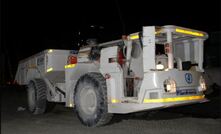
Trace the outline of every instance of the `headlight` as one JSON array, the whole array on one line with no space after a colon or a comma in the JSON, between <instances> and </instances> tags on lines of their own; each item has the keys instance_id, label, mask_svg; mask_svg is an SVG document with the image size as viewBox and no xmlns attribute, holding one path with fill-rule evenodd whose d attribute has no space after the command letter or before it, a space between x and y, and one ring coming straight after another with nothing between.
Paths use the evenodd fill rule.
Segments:
<instances>
[{"instance_id":1,"label":"headlight","mask_svg":"<svg viewBox=\"0 0 221 134\"><path fill-rule=\"evenodd\" d=\"M206 84L205 80L201 75L199 82L200 86L199 90L201 91L205 91L206 89Z\"/></svg>"},{"instance_id":2,"label":"headlight","mask_svg":"<svg viewBox=\"0 0 221 134\"><path fill-rule=\"evenodd\" d=\"M163 70L164 69L164 65L160 63L159 62L156 66L156 69L159 70Z\"/></svg>"},{"instance_id":3,"label":"headlight","mask_svg":"<svg viewBox=\"0 0 221 134\"><path fill-rule=\"evenodd\" d=\"M164 88L166 92L168 92L172 93L176 92L176 82L175 81L171 79L168 79L164 81Z\"/></svg>"}]
</instances>

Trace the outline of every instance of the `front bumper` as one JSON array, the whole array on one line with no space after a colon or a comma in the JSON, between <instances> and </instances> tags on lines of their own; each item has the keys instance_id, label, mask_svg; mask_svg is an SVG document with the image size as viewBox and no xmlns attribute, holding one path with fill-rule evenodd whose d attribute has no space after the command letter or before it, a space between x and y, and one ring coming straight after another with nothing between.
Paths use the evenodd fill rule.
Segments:
<instances>
[{"instance_id":1,"label":"front bumper","mask_svg":"<svg viewBox=\"0 0 221 134\"><path fill-rule=\"evenodd\" d=\"M207 102L208 101L205 97L205 96L201 90L199 90L199 81L201 74L200 72L181 71L175 70L171 70L169 71L165 71L151 72L145 73L142 82L140 89L138 93L138 96L131 100L131 98L123 98L128 101L122 101L120 98L118 101L112 100L112 103L108 104L108 112L113 113L129 113L149 110L156 109L161 109L163 108L190 104ZM168 79L172 79L176 81L176 83L177 91L173 93L167 92L165 91L164 82L164 81ZM187 74L191 74L191 83L187 83L185 76Z\"/></svg>"},{"instance_id":2,"label":"front bumper","mask_svg":"<svg viewBox=\"0 0 221 134\"><path fill-rule=\"evenodd\" d=\"M163 108L179 106L193 104L198 103L202 103L210 101L204 97L206 96L202 95L197 95L195 96L183 96L170 98L152 99L144 99L144 102L142 103L116 103L108 104L108 112L111 113L119 113L123 114L136 112L152 110L159 109L163 109Z\"/></svg>"}]
</instances>

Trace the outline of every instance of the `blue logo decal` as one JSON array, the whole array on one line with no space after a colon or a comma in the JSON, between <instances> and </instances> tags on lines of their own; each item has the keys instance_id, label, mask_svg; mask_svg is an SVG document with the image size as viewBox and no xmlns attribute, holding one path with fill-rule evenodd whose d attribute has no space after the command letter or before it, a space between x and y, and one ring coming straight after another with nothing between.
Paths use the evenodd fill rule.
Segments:
<instances>
[{"instance_id":1,"label":"blue logo decal","mask_svg":"<svg viewBox=\"0 0 221 134\"><path fill-rule=\"evenodd\" d=\"M191 84L192 82L192 74L188 73L185 74L185 79L188 84Z\"/></svg>"}]
</instances>

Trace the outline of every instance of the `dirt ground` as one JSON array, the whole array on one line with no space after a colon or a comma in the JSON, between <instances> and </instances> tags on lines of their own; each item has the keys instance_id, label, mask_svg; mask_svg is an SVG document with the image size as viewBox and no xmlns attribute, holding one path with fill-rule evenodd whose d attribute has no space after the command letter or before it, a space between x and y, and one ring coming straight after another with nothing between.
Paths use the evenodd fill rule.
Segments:
<instances>
[{"instance_id":1,"label":"dirt ground","mask_svg":"<svg viewBox=\"0 0 221 134\"><path fill-rule=\"evenodd\" d=\"M81 133L88 134L141 134L145 133L152 134L221 134L220 101L220 95L214 95L217 97L213 97L211 101L203 104L198 104L187 106L180 107L142 113L122 115L115 115L111 123L105 126L96 128L88 128L83 126L78 119L73 109L63 107L63 104L59 104L49 113L41 115L34 115L30 114L27 110L26 97L25 98L26 93L23 88L6 88L1 90L1 133L4 134L83 134Z\"/></svg>"}]
</instances>

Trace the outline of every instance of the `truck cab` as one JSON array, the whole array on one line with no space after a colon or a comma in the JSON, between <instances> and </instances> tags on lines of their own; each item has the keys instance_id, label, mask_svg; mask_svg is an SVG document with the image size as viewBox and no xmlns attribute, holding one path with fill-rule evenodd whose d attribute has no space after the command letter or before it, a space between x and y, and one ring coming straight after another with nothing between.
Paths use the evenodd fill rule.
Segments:
<instances>
[{"instance_id":1,"label":"truck cab","mask_svg":"<svg viewBox=\"0 0 221 134\"><path fill-rule=\"evenodd\" d=\"M103 49L101 50L100 69L104 76L110 76L106 80L109 85L108 88L110 106L109 104L109 111L116 113L127 113L140 111L150 109L160 108L207 101L203 93L206 89L205 81L202 75L204 71L203 66L203 46L204 42L209 36L204 32L176 26L168 26L157 27L153 26L143 27L142 32L131 34L124 39L118 42L109 42L117 45L109 47L109 43L99 44Z\"/></svg>"}]
</instances>

